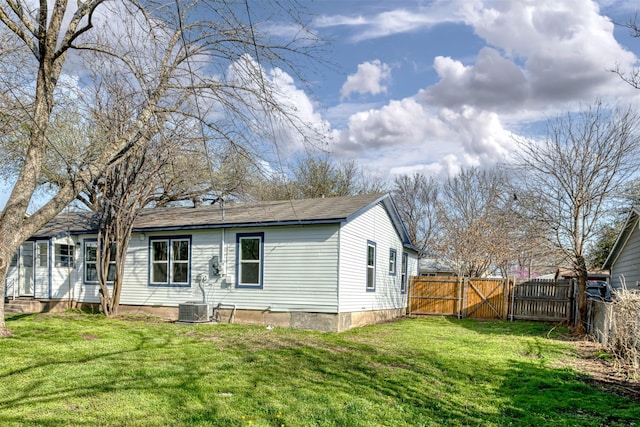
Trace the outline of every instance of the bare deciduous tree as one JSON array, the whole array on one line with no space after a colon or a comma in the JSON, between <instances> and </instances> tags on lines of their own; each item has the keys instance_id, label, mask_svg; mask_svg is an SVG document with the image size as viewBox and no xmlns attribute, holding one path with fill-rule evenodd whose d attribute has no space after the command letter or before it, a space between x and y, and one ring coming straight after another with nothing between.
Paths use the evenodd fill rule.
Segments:
<instances>
[{"instance_id":1,"label":"bare deciduous tree","mask_svg":"<svg viewBox=\"0 0 640 427\"><path fill-rule=\"evenodd\" d=\"M289 71L289 55L300 53L312 57L314 37L300 23L297 8L275 2L261 5L260 16L267 20L266 8L273 8L300 24L295 39L270 42L275 39L260 31L261 27L245 3L222 0L197 2L179 0L170 4L164 1L108 0L89 0L81 2L11 0L0 5L0 25L8 46L17 46L16 51L1 57L0 92L11 99L2 99L2 109L16 119L25 148L17 154L18 164L14 186L0 218L0 294L4 294L8 262L23 241L38 230L73 200L88 184L101 177L104 171L122 162L130 151L148 136L148 130L169 114L192 118L202 126L203 134L250 144L255 141L249 136L263 130L261 119L268 115L282 128L288 125L305 138L313 136L313 130L305 132L305 125L281 102L285 99L266 74L262 64L277 63ZM61 101L68 100L79 106L88 124L94 119L89 113L105 98L102 89L111 86L116 80L123 88L119 102L132 106L130 115L113 125L119 128L116 138L94 133L72 144L76 154L72 159L53 141L52 126L54 116L62 112ZM35 212L27 213L35 191L43 182L53 182L43 175L47 168L47 159L53 157L60 159L65 172L53 186L49 200ZM10 334L4 323L4 301L0 301L0 336ZM14 68L6 64L17 58L24 62Z\"/></svg>"},{"instance_id":2,"label":"bare deciduous tree","mask_svg":"<svg viewBox=\"0 0 640 427\"><path fill-rule=\"evenodd\" d=\"M528 218L540 224L555 247L562 251L567 261L571 263L579 280L578 316L577 333L584 332L587 313L586 284L587 276L586 249L598 230L600 225L613 210L610 203L628 178L636 172L638 151L640 144L638 133L639 118L631 109L611 109L599 102L584 111L576 114L568 113L548 122L547 137L541 141L518 139L521 150L520 162L522 185L529 190L518 196L518 204Z\"/></svg>"},{"instance_id":3,"label":"bare deciduous tree","mask_svg":"<svg viewBox=\"0 0 640 427\"><path fill-rule=\"evenodd\" d=\"M292 178L288 178L285 174L273 174L266 179L258 173L254 178L254 182L248 192L250 196L262 200L282 200L323 197L332 197L381 192L385 190L384 186L380 180L368 175L366 170L357 166L353 160L335 164L327 155L320 155L308 155L295 165L292 172Z\"/></svg>"},{"instance_id":4,"label":"bare deciduous tree","mask_svg":"<svg viewBox=\"0 0 640 427\"><path fill-rule=\"evenodd\" d=\"M434 242L433 249L440 259L449 264L461 276L482 277L492 272L501 270L503 275L507 274L507 267L514 258L514 251L512 245L515 230L510 220L510 214L512 199L509 183L505 174L497 169L483 170L477 168L461 169L459 174L450 178L442 185L438 205L438 224L439 230L438 239Z\"/></svg>"},{"instance_id":5,"label":"bare deciduous tree","mask_svg":"<svg viewBox=\"0 0 640 427\"><path fill-rule=\"evenodd\" d=\"M422 174L416 172L413 176L405 175L396 176L394 182L393 198L409 234L413 245L417 248L423 251L427 251L432 239L436 232L437 220L436 204L439 192L439 187L437 182L431 177L426 177Z\"/></svg>"}]
</instances>

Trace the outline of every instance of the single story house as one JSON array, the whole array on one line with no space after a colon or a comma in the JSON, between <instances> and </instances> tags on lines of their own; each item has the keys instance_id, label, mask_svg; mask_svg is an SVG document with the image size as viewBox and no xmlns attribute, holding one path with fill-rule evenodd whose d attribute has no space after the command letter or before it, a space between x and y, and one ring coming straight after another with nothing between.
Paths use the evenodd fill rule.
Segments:
<instances>
[{"instance_id":1,"label":"single story house","mask_svg":"<svg viewBox=\"0 0 640 427\"><path fill-rule=\"evenodd\" d=\"M419 275L424 276L455 276L456 274L453 268L441 262L437 259L433 258L419 258Z\"/></svg>"},{"instance_id":2,"label":"single story house","mask_svg":"<svg viewBox=\"0 0 640 427\"><path fill-rule=\"evenodd\" d=\"M610 270L610 284L613 289L623 287L623 280L628 289L638 289L640 282L640 232L639 228L640 210L640 206L634 206L629 213L625 222L602 268Z\"/></svg>"},{"instance_id":3,"label":"single story house","mask_svg":"<svg viewBox=\"0 0 640 427\"><path fill-rule=\"evenodd\" d=\"M135 222L126 257L121 298L121 311L151 312L179 319L182 308L207 306L207 320L213 315L232 316L235 322L331 331L339 331L400 316L406 312L408 279L418 273L418 251L411 245L408 235L391 197L385 193L342 197L205 206L145 209L140 212ZM99 304L96 261L97 253L97 217L92 212L63 212L22 245L9 267L5 297L39 300L51 310L57 305L80 307Z\"/></svg>"}]
</instances>

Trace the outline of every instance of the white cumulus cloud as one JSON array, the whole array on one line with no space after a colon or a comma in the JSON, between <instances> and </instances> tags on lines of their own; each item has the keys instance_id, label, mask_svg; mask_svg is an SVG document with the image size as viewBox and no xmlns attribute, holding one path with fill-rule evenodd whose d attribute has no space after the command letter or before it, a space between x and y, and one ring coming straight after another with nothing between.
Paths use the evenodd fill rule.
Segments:
<instances>
[{"instance_id":1,"label":"white cumulus cloud","mask_svg":"<svg viewBox=\"0 0 640 427\"><path fill-rule=\"evenodd\" d=\"M391 67L377 59L370 62L368 61L358 65L357 73L348 76L346 81L343 85L340 92L343 99L354 93L364 94L368 93L375 95L382 93L386 93L387 87L384 83L391 79Z\"/></svg>"}]
</instances>

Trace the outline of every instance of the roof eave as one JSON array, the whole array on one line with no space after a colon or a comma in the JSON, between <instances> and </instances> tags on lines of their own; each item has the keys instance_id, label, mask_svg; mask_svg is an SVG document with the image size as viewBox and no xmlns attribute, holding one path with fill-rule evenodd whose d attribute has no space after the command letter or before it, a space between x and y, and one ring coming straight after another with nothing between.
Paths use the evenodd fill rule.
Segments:
<instances>
[{"instance_id":1,"label":"roof eave","mask_svg":"<svg viewBox=\"0 0 640 427\"><path fill-rule=\"evenodd\" d=\"M260 222L225 223L168 226L146 227L134 227L131 231L136 232L172 231L185 230L196 230L200 229L204 230L211 229L234 228L262 227L267 226L283 226L306 225L320 225L342 223L347 222L346 218L333 218L329 219L303 220L295 220Z\"/></svg>"}]
</instances>

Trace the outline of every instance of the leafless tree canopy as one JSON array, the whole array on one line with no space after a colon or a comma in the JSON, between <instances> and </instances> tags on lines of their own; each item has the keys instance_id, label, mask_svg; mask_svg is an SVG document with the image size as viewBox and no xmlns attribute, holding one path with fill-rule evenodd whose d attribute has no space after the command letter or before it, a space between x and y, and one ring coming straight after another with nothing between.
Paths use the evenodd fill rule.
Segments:
<instances>
[{"instance_id":1,"label":"leafless tree canopy","mask_svg":"<svg viewBox=\"0 0 640 427\"><path fill-rule=\"evenodd\" d=\"M587 246L612 209L611 202L626 181L636 173L640 141L638 134L638 116L630 109L611 109L599 102L583 112L575 114L569 113L549 122L547 136L543 141L518 140L521 151L519 160L522 185L525 190L517 195L520 209L528 219L535 221L544 229L554 245L562 251L580 277L580 320L584 321L586 317L586 287L587 268L585 259Z\"/></svg>"},{"instance_id":2,"label":"leafless tree canopy","mask_svg":"<svg viewBox=\"0 0 640 427\"><path fill-rule=\"evenodd\" d=\"M438 200L437 215L440 232L433 248L439 259L449 264L460 276L482 277L490 273L508 275L508 268L516 258L512 245L515 235L519 229L510 221L511 205L513 201L507 176L499 169L481 170L477 168L461 169L459 174L450 178L444 183Z\"/></svg>"},{"instance_id":3,"label":"leafless tree canopy","mask_svg":"<svg viewBox=\"0 0 640 427\"><path fill-rule=\"evenodd\" d=\"M244 186L244 191L240 191L241 197L245 198L263 200L283 200L324 197L332 197L371 193L384 191L385 187L381 180L369 175L367 171L352 161L341 162L335 163L327 154L319 153L310 153L295 164L290 172L274 173L267 176L256 171L251 181Z\"/></svg>"},{"instance_id":4,"label":"leafless tree canopy","mask_svg":"<svg viewBox=\"0 0 640 427\"><path fill-rule=\"evenodd\" d=\"M25 0L10 0L0 6L0 129L11 129L0 137L0 142L13 162L13 170L15 185L0 218L0 293L4 293L7 263L20 244L60 211L109 168L125 160L128 152L149 138L149 128L177 129L185 123L204 141L222 141L258 155L265 142L286 135L289 141L312 141L322 130L308 125L296 115L273 75L265 67L271 64L278 73L295 72L293 54L313 59L316 37L306 29L295 5L290 1L262 3L251 8L249 3L230 0L186 1L89 0L81 2L63 0L34 2ZM276 39L269 34L265 24L274 16L287 16L298 29L292 40ZM26 215L35 190L44 182L52 185L51 197L43 207ZM104 116L95 112L114 109L109 128L118 132L105 132ZM0 302L0 334L8 334L4 322L4 305Z\"/></svg>"},{"instance_id":5,"label":"leafless tree canopy","mask_svg":"<svg viewBox=\"0 0 640 427\"><path fill-rule=\"evenodd\" d=\"M436 204L439 192L439 187L437 182L431 177L427 177L419 173L412 175L401 175L396 177L394 182L393 197L395 203L406 227L413 245L417 248L426 252L436 232L437 225Z\"/></svg>"}]
</instances>

